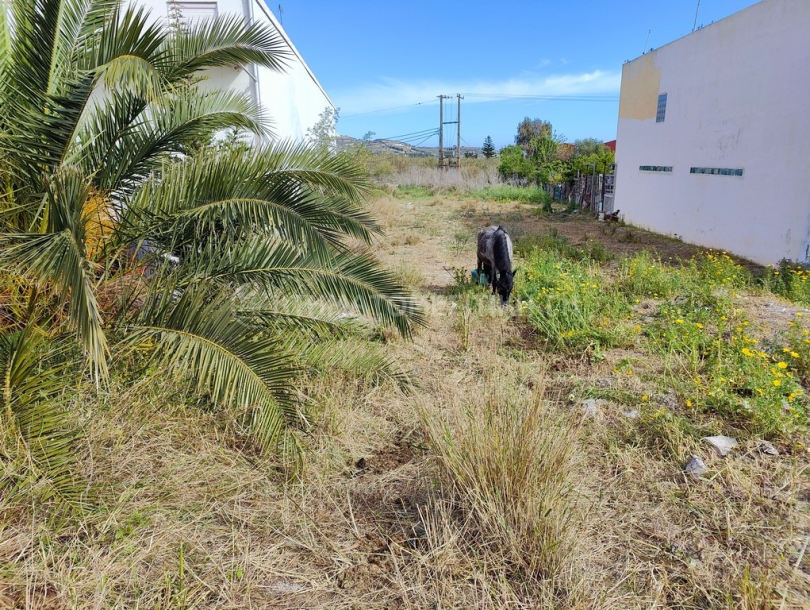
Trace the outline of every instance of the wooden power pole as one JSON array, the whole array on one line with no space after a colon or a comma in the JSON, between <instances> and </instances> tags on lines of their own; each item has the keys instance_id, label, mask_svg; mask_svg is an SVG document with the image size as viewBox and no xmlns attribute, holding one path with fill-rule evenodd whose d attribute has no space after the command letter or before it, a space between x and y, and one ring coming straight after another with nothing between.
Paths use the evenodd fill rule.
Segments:
<instances>
[{"instance_id":1,"label":"wooden power pole","mask_svg":"<svg viewBox=\"0 0 810 610\"><path fill-rule=\"evenodd\" d=\"M457 147L456 154L457 160L456 164L457 168L460 168L460 160L461 158L460 147L461 135L460 137L461 129L460 127L461 123L460 115L461 107L461 100L464 97L457 93L458 102L457 119Z\"/></svg>"},{"instance_id":2,"label":"wooden power pole","mask_svg":"<svg viewBox=\"0 0 810 610\"><path fill-rule=\"evenodd\" d=\"M439 160L438 165L440 169L444 167L444 160L443 137L443 99L447 96L439 95L440 118L439 135Z\"/></svg>"}]
</instances>

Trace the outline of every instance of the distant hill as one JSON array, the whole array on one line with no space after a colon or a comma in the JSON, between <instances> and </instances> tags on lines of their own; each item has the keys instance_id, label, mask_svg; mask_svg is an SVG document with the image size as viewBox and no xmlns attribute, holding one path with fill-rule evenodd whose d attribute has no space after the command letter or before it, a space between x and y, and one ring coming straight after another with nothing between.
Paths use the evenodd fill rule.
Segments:
<instances>
[{"instance_id":1,"label":"distant hill","mask_svg":"<svg viewBox=\"0 0 810 610\"><path fill-rule=\"evenodd\" d=\"M339 135L336 142L338 151L350 150L357 146L362 145L367 146L372 154L391 154L414 157L431 157L438 158L439 154L439 147L418 147L405 143L393 140L372 140L365 142L349 136L341 136ZM462 146L461 151L462 157L467 153L475 154L481 157L481 151L480 147L466 147ZM451 156L455 155L455 148L452 149L445 147L445 156Z\"/></svg>"}]
</instances>

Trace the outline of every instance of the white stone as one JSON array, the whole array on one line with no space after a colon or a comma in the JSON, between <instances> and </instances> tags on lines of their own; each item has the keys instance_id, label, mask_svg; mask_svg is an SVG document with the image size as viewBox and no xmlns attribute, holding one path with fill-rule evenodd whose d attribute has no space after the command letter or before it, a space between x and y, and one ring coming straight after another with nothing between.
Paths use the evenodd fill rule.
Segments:
<instances>
[{"instance_id":1,"label":"white stone","mask_svg":"<svg viewBox=\"0 0 810 610\"><path fill-rule=\"evenodd\" d=\"M707 472L708 468L699 456L693 454L685 466L684 471L694 478L698 478Z\"/></svg>"},{"instance_id":2,"label":"white stone","mask_svg":"<svg viewBox=\"0 0 810 610\"><path fill-rule=\"evenodd\" d=\"M767 441L763 440L758 440L757 445L758 449L763 453L767 455L774 456L778 456L779 452L773 444Z\"/></svg>"},{"instance_id":3,"label":"white stone","mask_svg":"<svg viewBox=\"0 0 810 610\"><path fill-rule=\"evenodd\" d=\"M734 438L726 436L709 436L702 439L712 445L718 452L720 456L724 457L729 454L732 449L738 446L738 442Z\"/></svg>"},{"instance_id":4,"label":"white stone","mask_svg":"<svg viewBox=\"0 0 810 610\"><path fill-rule=\"evenodd\" d=\"M595 399L592 398L583 400L582 404L582 408L583 414L587 417L591 418L595 418L599 414L600 408L609 402L603 399Z\"/></svg>"}]
</instances>

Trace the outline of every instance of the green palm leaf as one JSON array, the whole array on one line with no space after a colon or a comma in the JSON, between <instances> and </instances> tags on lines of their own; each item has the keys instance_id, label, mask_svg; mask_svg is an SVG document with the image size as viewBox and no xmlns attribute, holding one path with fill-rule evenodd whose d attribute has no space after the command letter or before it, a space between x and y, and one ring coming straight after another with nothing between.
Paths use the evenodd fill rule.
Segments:
<instances>
[{"instance_id":1,"label":"green palm leaf","mask_svg":"<svg viewBox=\"0 0 810 610\"><path fill-rule=\"evenodd\" d=\"M187 152L195 142L209 140L215 132L232 128L242 129L259 134L265 134L255 103L245 94L233 91L203 91L192 89L177 97L171 96L149 104L144 103L138 98L121 92L111 97L108 105L95 109L86 122L74 149L73 161L95 177L95 181L101 189L131 191L164 163L170 153Z\"/></svg>"},{"instance_id":2,"label":"green palm leaf","mask_svg":"<svg viewBox=\"0 0 810 610\"><path fill-rule=\"evenodd\" d=\"M6 435L2 444L7 457L14 461L5 465L4 475L0 477L0 489L10 494L38 488L38 501L54 501L59 509L74 513L86 509L85 487L76 476L77 466L76 443L79 431L66 427L64 409L58 399L71 372L60 357L60 348L47 340L41 331L29 325L24 330L0 335L0 372L3 384L1 402L0 428ZM15 476L13 462L17 463L23 474ZM63 364L49 364L47 360L62 360Z\"/></svg>"},{"instance_id":3,"label":"green palm leaf","mask_svg":"<svg viewBox=\"0 0 810 610\"><path fill-rule=\"evenodd\" d=\"M201 288L191 288L179 294L169 285L162 291L154 293L140 313L137 325L131 328L121 346L128 349L154 344L160 370L191 373L196 380L197 391L210 396L215 403L237 406L248 418L256 408L263 413L260 437L266 447L279 440L285 422L296 418L297 414L290 391L292 378L298 373L298 366L285 341L248 325L234 315L230 294L213 294Z\"/></svg>"},{"instance_id":4,"label":"green palm leaf","mask_svg":"<svg viewBox=\"0 0 810 610\"><path fill-rule=\"evenodd\" d=\"M380 267L378 262L368 253L343 252L335 255L331 264L326 264L320 257L306 253L280 240L262 236L233 243L219 243L199 252L190 252L182 272L188 282L213 280L246 285L259 285L271 294L294 294L324 300L350 308L378 322L396 327L403 336L410 336L413 324L424 324L425 320L422 310L390 272Z\"/></svg>"},{"instance_id":5,"label":"green palm leaf","mask_svg":"<svg viewBox=\"0 0 810 610\"><path fill-rule=\"evenodd\" d=\"M106 379L108 349L100 313L93 289L94 277L82 255L80 248L69 229L57 233L35 234L0 234L0 269L33 281L38 290L47 290L51 283L55 286L62 301L69 301L69 317L76 328L93 371L94 377L98 380Z\"/></svg>"},{"instance_id":6,"label":"green palm leaf","mask_svg":"<svg viewBox=\"0 0 810 610\"><path fill-rule=\"evenodd\" d=\"M257 22L249 25L239 16L227 15L213 19L203 20L187 28L180 29L175 37L170 41L172 62L171 75L174 79L190 76L207 68L223 66L246 65L252 63L281 71L290 57L289 48L278 32Z\"/></svg>"},{"instance_id":7,"label":"green palm leaf","mask_svg":"<svg viewBox=\"0 0 810 610\"><path fill-rule=\"evenodd\" d=\"M345 165L309 164L295 158L296 152L285 145L255 151L229 151L192 157L164 166L160 175L151 177L129 204L122 225L122 239L133 240L140 234L147 234L170 249L179 248L185 243L197 246L212 234L223 234L235 237L263 231L279 235L303 249L324 255L331 248L341 249L347 235L368 242L378 227L359 203L366 182L351 172L340 176Z\"/></svg>"}]
</instances>

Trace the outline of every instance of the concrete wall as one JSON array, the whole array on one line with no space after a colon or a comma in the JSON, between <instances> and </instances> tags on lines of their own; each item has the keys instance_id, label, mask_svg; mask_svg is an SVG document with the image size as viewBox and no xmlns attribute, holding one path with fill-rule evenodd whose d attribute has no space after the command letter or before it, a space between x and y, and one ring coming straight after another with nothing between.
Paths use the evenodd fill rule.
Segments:
<instances>
[{"instance_id":1,"label":"concrete wall","mask_svg":"<svg viewBox=\"0 0 810 610\"><path fill-rule=\"evenodd\" d=\"M248 20L264 23L279 32L290 50L290 55L283 73L252 65L248 70L225 68L212 70L207 73L210 85L217 88L234 88L247 92L258 101L277 139L289 139L300 141L305 138L306 130L314 125L326 107L335 107L283 29L262 0L216 0L217 14L235 14L245 16ZM164 0L131 0L136 4L148 6L154 19L168 20L168 2Z\"/></svg>"},{"instance_id":2,"label":"concrete wall","mask_svg":"<svg viewBox=\"0 0 810 610\"><path fill-rule=\"evenodd\" d=\"M810 41L810 0L766 0L623 65L616 154L617 174L615 206L630 223L666 234L678 234L687 242L728 250L765 265L786 258L798 261L810 260ZM743 170L743 176L690 174L691 167ZM667 93L666 120L656 123L658 96ZM641 171L640 166L672 167L672 172Z\"/></svg>"}]
</instances>

